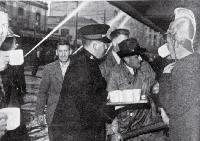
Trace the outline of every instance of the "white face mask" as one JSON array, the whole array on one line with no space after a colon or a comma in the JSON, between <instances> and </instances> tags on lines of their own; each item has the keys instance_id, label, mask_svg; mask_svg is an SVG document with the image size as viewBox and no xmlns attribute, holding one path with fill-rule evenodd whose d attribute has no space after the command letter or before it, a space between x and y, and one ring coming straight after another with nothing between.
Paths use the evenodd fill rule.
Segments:
<instances>
[{"instance_id":1,"label":"white face mask","mask_svg":"<svg viewBox=\"0 0 200 141\"><path fill-rule=\"evenodd\" d=\"M167 43L165 43L165 44L158 48L158 54L163 58L164 58L170 55L170 53L167 46Z\"/></svg>"}]
</instances>

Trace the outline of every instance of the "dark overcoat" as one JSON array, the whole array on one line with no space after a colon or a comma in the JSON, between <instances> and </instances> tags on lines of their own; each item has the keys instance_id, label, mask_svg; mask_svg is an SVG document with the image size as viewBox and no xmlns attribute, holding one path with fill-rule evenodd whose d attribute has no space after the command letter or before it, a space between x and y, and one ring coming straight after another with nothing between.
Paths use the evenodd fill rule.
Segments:
<instances>
[{"instance_id":1,"label":"dark overcoat","mask_svg":"<svg viewBox=\"0 0 200 141\"><path fill-rule=\"evenodd\" d=\"M54 114L52 126L62 127L60 134L71 134L83 131L90 130L96 130L102 127L104 119L104 115L102 111L103 105L105 104L107 96L106 85L106 81L102 76L99 68L98 61L94 56L84 49L71 57L71 63L65 75L61 92L60 98Z\"/></svg>"}]
</instances>

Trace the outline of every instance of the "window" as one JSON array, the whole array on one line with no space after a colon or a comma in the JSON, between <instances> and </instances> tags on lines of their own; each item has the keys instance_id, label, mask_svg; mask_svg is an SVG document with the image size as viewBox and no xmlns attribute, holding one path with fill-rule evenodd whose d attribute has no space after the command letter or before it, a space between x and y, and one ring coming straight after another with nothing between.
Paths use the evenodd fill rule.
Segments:
<instances>
[{"instance_id":1,"label":"window","mask_svg":"<svg viewBox=\"0 0 200 141\"><path fill-rule=\"evenodd\" d=\"M24 12L23 8L19 7L18 10L18 16L23 17L24 13Z\"/></svg>"},{"instance_id":2,"label":"window","mask_svg":"<svg viewBox=\"0 0 200 141\"><path fill-rule=\"evenodd\" d=\"M41 16L41 14L40 13L36 13L36 18L35 16L36 20L36 25L39 26L40 26Z\"/></svg>"},{"instance_id":3,"label":"window","mask_svg":"<svg viewBox=\"0 0 200 141\"><path fill-rule=\"evenodd\" d=\"M0 5L1 7L6 8L6 2L2 2L1 0Z\"/></svg>"}]
</instances>

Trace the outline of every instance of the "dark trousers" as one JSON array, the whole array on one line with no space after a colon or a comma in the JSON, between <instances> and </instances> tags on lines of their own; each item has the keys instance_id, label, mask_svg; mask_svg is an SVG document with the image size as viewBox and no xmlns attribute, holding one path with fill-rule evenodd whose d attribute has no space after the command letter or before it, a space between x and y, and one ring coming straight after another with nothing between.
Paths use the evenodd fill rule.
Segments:
<instances>
[{"instance_id":1,"label":"dark trousers","mask_svg":"<svg viewBox=\"0 0 200 141\"><path fill-rule=\"evenodd\" d=\"M54 127L56 126L52 127L52 126L48 128L49 132L49 135L50 141L103 141L105 140L104 136L104 132L99 133L95 133L95 131L93 130L85 130L81 131L67 132L66 131L63 127Z\"/></svg>"}]
</instances>

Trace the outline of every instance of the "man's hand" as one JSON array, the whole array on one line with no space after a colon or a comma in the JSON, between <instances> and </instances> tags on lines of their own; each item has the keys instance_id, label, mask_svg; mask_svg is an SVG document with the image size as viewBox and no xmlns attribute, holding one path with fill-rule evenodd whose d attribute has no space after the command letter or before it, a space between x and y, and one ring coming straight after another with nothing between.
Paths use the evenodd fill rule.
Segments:
<instances>
[{"instance_id":1,"label":"man's hand","mask_svg":"<svg viewBox=\"0 0 200 141\"><path fill-rule=\"evenodd\" d=\"M7 65L9 62L9 56L7 52L5 51L0 51L0 71L4 71L2 70L6 69Z\"/></svg>"},{"instance_id":2,"label":"man's hand","mask_svg":"<svg viewBox=\"0 0 200 141\"><path fill-rule=\"evenodd\" d=\"M40 126L44 126L46 124L46 120L44 115L37 115L39 116L35 116L34 120L31 122L35 125Z\"/></svg>"},{"instance_id":3,"label":"man's hand","mask_svg":"<svg viewBox=\"0 0 200 141\"><path fill-rule=\"evenodd\" d=\"M166 113L164 109L162 108L160 108L161 114L162 119L165 124L169 125L169 118Z\"/></svg>"},{"instance_id":4,"label":"man's hand","mask_svg":"<svg viewBox=\"0 0 200 141\"><path fill-rule=\"evenodd\" d=\"M175 65L175 62L171 63L165 67L163 73L171 73L171 72Z\"/></svg>"},{"instance_id":5,"label":"man's hand","mask_svg":"<svg viewBox=\"0 0 200 141\"><path fill-rule=\"evenodd\" d=\"M153 95L154 94L158 94L159 92L159 84L160 83L156 82L153 87L152 90Z\"/></svg>"},{"instance_id":6,"label":"man's hand","mask_svg":"<svg viewBox=\"0 0 200 141\"><path fill-rule=\"evenodd\" d=\"M7 122L7 115L4 113L0 113L0 138L5 134L7 125L6 120Z\"/></svg>"}]
</instances>

